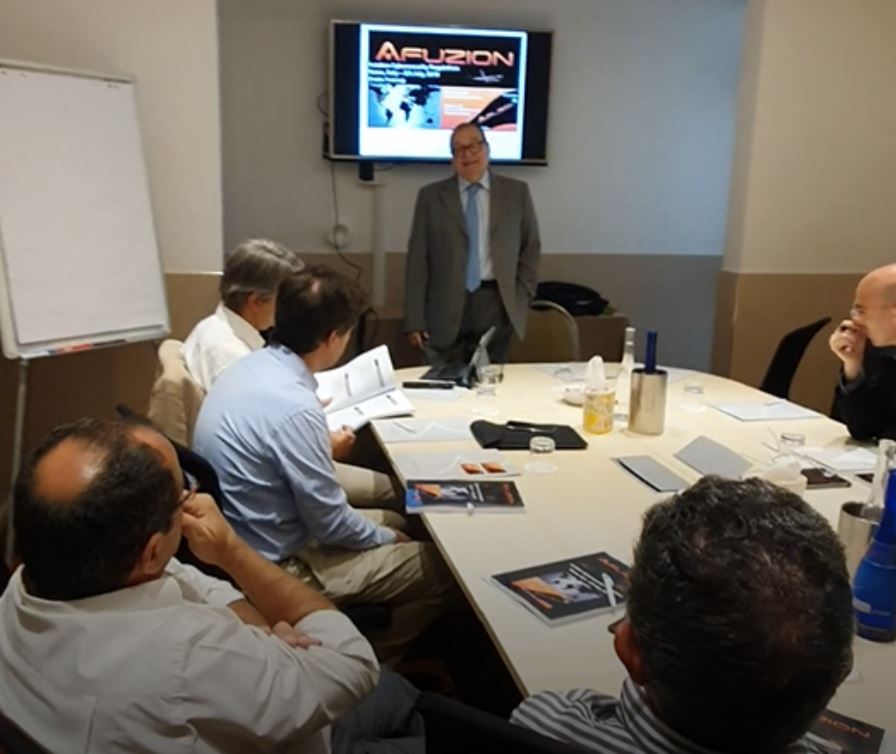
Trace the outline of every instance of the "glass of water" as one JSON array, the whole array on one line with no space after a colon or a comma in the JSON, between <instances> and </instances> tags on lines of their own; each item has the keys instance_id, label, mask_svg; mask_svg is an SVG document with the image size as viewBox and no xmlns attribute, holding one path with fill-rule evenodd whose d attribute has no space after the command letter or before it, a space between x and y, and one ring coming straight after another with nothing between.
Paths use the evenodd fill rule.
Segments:
<instances>
[{"instance_id":1,"label":"glass of water","mask_svg":"<svg viewBox=\"0 0 896 754\"><path fill-rule=\"evenodd\" d=\"M699 413L705 411L706 407L706 403L703 383L696 380L688 380L684 382L682 390L682 399L679 405L684 410L693 413Z\"/></svg>"},{"instance_id":2,"label":"glass of water","mask_svg":"<svg viewBox=\"0 0 896 754\"><path fill-rule=\"evenodd\" d=\"M501 377L501 369L500 365L489 364L478 369L478 381L475 388L476 401L474 406L473 413L483 416L493 416L497 414L496 398Z\"/></svg>"},{"instance_id":3,"label":"glass of water","mask_svg":"<svg viewBox=\"0 0 896 754\"><path fill-rule=\"evenodd\" d=\"M529 447L530 455L530 461L524 465L524 471L531 474L551 474L557 471L557 467L550 461L551 455L554 451L556 447L555 441L551 438L542 436L536 436L531 439Z\"/></svg>"}]
</instances>

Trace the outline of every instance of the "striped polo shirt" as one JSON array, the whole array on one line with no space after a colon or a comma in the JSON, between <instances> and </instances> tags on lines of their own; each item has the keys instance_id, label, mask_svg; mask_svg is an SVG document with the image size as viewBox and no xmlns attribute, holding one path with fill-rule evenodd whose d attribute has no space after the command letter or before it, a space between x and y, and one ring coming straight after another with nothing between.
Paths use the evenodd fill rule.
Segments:
<instances>
[{"instance_id":1,"label":"striped polo shirt","mask_svg":"<svg viewBox=\"0 0 896 754\"><path fill-rule=\"evenodd\" d=\"M644 691L628 677L624 682L620 700L589 690L579 689L561 692L541 692L523 701L510 717L512 722L589 751L595 751L604 754L718 754L683 737L660 720L649 707ZM831 754L840 748L809 734L787 748L787 754Z\"/></svg>"}]
</instances>

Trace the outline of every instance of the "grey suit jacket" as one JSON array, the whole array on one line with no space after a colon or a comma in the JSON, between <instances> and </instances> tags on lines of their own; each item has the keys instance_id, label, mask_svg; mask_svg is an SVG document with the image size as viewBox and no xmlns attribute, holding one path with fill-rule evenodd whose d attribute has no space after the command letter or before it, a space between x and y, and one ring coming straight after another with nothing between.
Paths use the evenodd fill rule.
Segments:
<instances>
[{"instance_id":1,"label":"grey suit jacket","mask_svg":"<svg viewBox=\"0 0 896 754\"><path fill-rule=\"evenodd\" d=\"M405 276L405 331L427 331L434 347L443 348L453 343L458 336L465 298L465 280L468 249L468 241L457 176L424 186L418 194L408 247ZM528 186L526 182L490 173L489 248L500 296L515 331L520 338L524 335L529 305L535 292L541 247L537 222Z\"/></svg>"}]
</instances>

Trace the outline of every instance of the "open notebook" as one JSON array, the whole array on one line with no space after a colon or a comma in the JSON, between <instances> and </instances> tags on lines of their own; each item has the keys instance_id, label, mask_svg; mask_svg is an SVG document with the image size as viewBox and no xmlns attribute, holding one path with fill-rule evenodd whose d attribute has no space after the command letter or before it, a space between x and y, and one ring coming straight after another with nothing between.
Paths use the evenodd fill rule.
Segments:
<instances>
[{"instance_id":1,"label":"open notebook","mask_svg":"<svg viewBox=\"0 0 896 754\"><path fill-rule=\"evenodd\" d=\"M414 411L414 407L396 383L393 366L387 346L381 345L358 356L344 366L315 374L318 384L317 396L326 403L325 410L329 427L334 430L346 425L356 430L373 419L411 415Z\"/></svg>"}]
</instances>

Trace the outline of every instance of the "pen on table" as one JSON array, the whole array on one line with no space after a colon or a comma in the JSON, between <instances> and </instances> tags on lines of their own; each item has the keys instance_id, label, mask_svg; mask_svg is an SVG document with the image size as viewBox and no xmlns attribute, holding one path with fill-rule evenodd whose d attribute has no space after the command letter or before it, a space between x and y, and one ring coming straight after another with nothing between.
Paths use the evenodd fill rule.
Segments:
<instances>
[{"instance_id":1,"label":"pen on table","mask_svg":"<svg viewBox=\"0 0 896 754\"><path fill-rule=\"evenodd\" d=\"M617 601L614 589L614 583L611 577L606 573L602 574L602 578L607 594L610 606L614 608L617 606Z\"/></svg>"}]
</instances>

